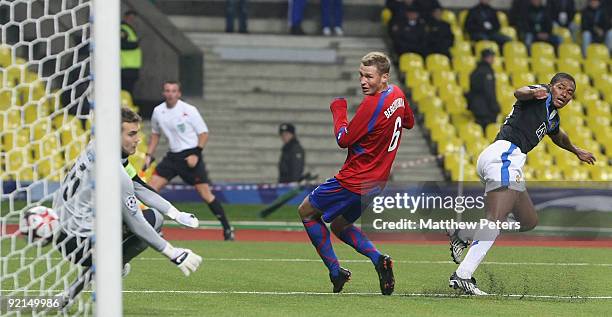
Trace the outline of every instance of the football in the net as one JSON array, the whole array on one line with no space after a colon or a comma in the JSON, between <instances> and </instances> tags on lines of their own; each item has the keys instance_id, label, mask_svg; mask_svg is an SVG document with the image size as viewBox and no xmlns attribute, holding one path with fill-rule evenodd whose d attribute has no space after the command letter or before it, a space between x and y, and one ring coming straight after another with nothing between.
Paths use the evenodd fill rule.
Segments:
<instances>
[{"instance_id":1,"label":"football in the net","mask_svg":"<svg viewBox=\"0 0 612 317\"><path fill-rule=\"evenodd\" d=\"M52 209L44 206L37 206L31 208L24 212L24 213L20 220L19 230L29 243L32 243L40 240L44 246L50 242L51 242L54 232L59 228L59 217Z\"/></svg>"}]
</instances>

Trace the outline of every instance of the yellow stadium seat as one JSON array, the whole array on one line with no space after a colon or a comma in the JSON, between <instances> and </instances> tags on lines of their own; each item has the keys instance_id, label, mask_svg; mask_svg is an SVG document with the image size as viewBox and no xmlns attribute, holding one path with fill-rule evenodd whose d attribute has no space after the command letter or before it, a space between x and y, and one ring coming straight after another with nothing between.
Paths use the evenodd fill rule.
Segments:
<instances>
[{"instance_id":1,"label":"yellow stadium seat","mask_svg":"<svg viewBox=\"0 0 612 317\"><path fill-rule=\"evenodd\" d=\"M18 171L21 167L27 163L26 153L24 148L14 148L6 153L5 167L8 172L14 172Z\"/></svg>"},{"instance_id":2,"label":"yellow stadium seat","mask_svg":"<svg viewBox=\"0 0 612 317\"><path fill-rule=\"evenodd\" d=\"M61 155L56 154L46 159L38 161L36 166L37 172L39 176L45 178L49 176L55 175L57 176L62 169L64 164ZM56 178L59 179L59 177Z\"/></svg>"},{"instance_id":3,"label":"yellow stadium seat","mask_svg":"<svg viewBox=\"0 0 612 317\"><path fill-rule=\"evenodd\" d=\"M585 86L578 89L576 90L575 95L577 100L581 102L584 106L587 106L587 104L601 99L597 90L590 86Z\"/></svg>"},{"instance_id":4,"label":"yellow stadium seat","mask_svg":"<svg viewBox=\"0 0 612 317\"><path fill-rule=\"evenodd\" d=\"M593 76L593 86L605 95L612 93L612 75L609 74L611 73L603 73Z\"/></svg>"},{"instance_id":5,"label":"yellow stadium seat","mask_svg":"<svg viewBox=\"0 0 612 317\"><path fill-rule=\"evenodd\" d=\"M509 26L508 19L507 15L502 11L498 10L497 13L497 17L499 21L501 27L504 27Z\"/></svg>"},{"instance_id":6,"label":"yellow stadium seat","mask_svg":"<svg viewBox=\"0 0 612 317\"><path fill-rule=\"evenodd\" d=\"M511 74L512 80L512 87L516 89L529 85L535 84L535 77L532 73L524 72L516 72Z\"/></svg>"},{"instance_id":7,"label":"yellow stadium seat","mask_svg":"<svg viewBox=\"0 0 612 317\"><path fill-rule=\"evenodd\" d=\"M583 58L580 46L574 43L562 42L564 43L560 44L558 49L559 53L559 60L567 59L571 59L579 61L582 61Z\"/></svg>"},{"instance_id":8,"label":"yellow stadium seat","mask_svg":"<svg viewBox=\"0 0 612 317\"><path fill-rule=\"evenodd\" d=\"M587 122L589 127L590 127L594 130L603 129L606 127L610 127L612 123L610 118L606 116L597 116L593 115L595 116L587 116L586 119Z\"/></svg>"},{"instance_id":9,"label":"yellow stadium seat","mask_svg":"<svg viewBox=\"0 0 612 317\"><path fill-rule=\"evenodd\" d=\"M440 54L431 54L427 56L425 61L427 70L431 72L436 71L440 71L444 70L445 71L451 70L449 58L447 56Z\"/></svg>"},{"instance_id":10,"label":"yellow stadium seat","mask_svg":"<svg viewBox=\"0 0 612 317\"><path fill-rule=\"evenodd\" d=\"M591 76L592 77L596 76L600 74L609 72L607 64L607 62L602 60L594 59L586 59L584 63L584 67L585 73Z\"/></svg>"},{"instance_id":11,"label":"yellow stadium seat","mask_svg":"<svg viewBox=\"0 0 612 317\"><path fill-rule=\"evenodd\" d=\"M454 37L454 41L465 41L464 36L464 34L462 28L457 25L451 25L451 31Z\"/></svg>"},{"instance_id":12,"label":"yellow stadium seat","mask_svg":"<svg viewBox=\"0 0 612 317\"><path fill-rule=\"evenodd\" d=\"M468 14L468 10L466 9L464 9L459 12L459 20L458 18L459 26L462 28L466 27L465 26L465 22Z\"/></svg>"},{"instance_id":13,"label":"yellow stadium seat","mask_svg":"<svg viewBox=\"0 0 612 317\"><path fill-rule=\"evenodd\" d=\"M436 97L434 97L422 101L419 105L419 111L424 113L426 114L432 111L436 111L437 110L442 111L443 109L443 102L440 98Z\"/></svg>"},{"instance_id":14,"label":"yellow stadium seat","mask_svg":"<svg viewBox=\"0 0 612 317\"><path fill-rule=\"evenodd\" d=\"M442 139L437 145L438 153L442 154L446 156L450 153L451 153L456 156L458 156L457 154L460 150L461 147L463 147L463 143L460 139L456 138L450 138L448 139Z\"/></svg>"},{"instance_id":15,"label":"yellow stadium seat","mask_svg":"<svg viewBox=\"0 0 612 317\"><path fill-rule=\"evenodd\" d=\"M458 56L453 56L452 62L453 66L453 70L457 72L465 72L470 73L475 69L477 62L475 57L468 55L462 55Z\"/></svg>"},{"instance_id":16,"label":"yellow stadium seat","mask_svg":"<svg viewBox=\"0 0 612 317\"><path fill-rule=\"evenodd\" d=\"M423 83L416 86L412 91L412 98L417 102L419 102L425 99L425 98L429 98L434 97L436 92L434 87L428 84Z\"/></svg>"},{"instance_id":17,"label":"yellow stadium seat","mask_svg":"<svg viewBox=\"0 0 612 317\"><path fill-rule=\"evenodd\" d=\"M590 170L591 178L594 181L599 181L608 182L612 181L612 170L609 169L611 168L593 168Z\"/></svg>"},{"instance_id":18,"label":"yellow stadium seat","mask_svg":"<svg viewBox=\"0 0 612 317\"><path fill-rule=\"evenodd\" d=\"M452 11L445 9L444 8L441 12L441 19L446 22L450 24L451 26L453 25L457 25L457 19L455 15Z\"/></svg>"},{"instance_id":19,"label":"yellow stadium seat","mask_svg":"<svg viewBox=\"0 0 612 317\"><path fill-rule=\"evenodd\" d=\"M48 157L53 155L57 155L59 152L59 144L57 138L54 134L50 134L41 139L40 141L36 142L36 146L34 148L34 156L36 162L40 159Z\"/></svg>"},{"instance_id":20,"label":"yellow stadium seat","mask_svg":"<svg viewBox=\"0 0 612 317\"><path fill-rule=\"evenodd\" d=\"M511 26L504 26L500 28L500 33L504 35L505 35L513 40L517 40L518 38L517 32L515 28Z\"/></svg>"},{"instance_id":21,"label":"yellow stadium seat","mask_svg":"<svg viewBox=\"0 0 612 317\"><path fill-rule=\"evenodd\" d=\"M496 88L499 87L506 87L510 85L510 81L509 76L507 73L503 72L495 72Z\"/></svg>"},{"instance_id":22,"label":"yellow stadium seat","mask_svg":"<svg viewBox=\"0 0 612 317\"><path fill-rule=\"evenodd\" d=\"M465 55L469 56L473 56L472 54L472 50L470 42L466 41L458 41L455 39L454 45L450 48L450 52L453 57L461 56Z\"/></svg>"},{"instance_id":23,"label":"yellow stadium seat","mask_svg":"<svg viewBox=\"0 0 612 317\"><path fill-rule=\"evenodd\" d=\"M441 99L445 102L450 99L455 98L458 96L463 98L463 91L460 86L454 83L450 83L443 84L445 85L438 86L439 95Z\"/></svg>"},{"instance_id":24,"label":"yellow stadium seat","mask_svg":"<svg viewBox=\"0 0 612 317\"><path fill-rule=\"evenodd\" d=\"M561 42L564 43L572 43L573 41L573 39L570 31L568 28L560 27L553 27L553 34L554 34L561 38Z\"/></svg>"},{"instance_id":25,"label":"yellow stadium seat","mask_svg":"<svg viewBox=\"0 0 612 317\"><path fill-rule=\"evenodd\" d=\"M399 62L399 68L401 72L407 72L416 68L423 69L424 67L424 63L423 59L420 55L413 53L402 53L404 54L400 55Z\"/></svg>"},{"instance_id":26,"label":"yellow stadium seat","mask_svg":"<svg viewBox=\"0 0 612 317\"><path fill-rule=\"evenodd\" d=\"M547 169L541 169L535 170L535 180L540 181L559 181L563 179L562 176L562 172L557 169L545 168Z\"/></svg>"},{"instance_id":27,"label":"yellow stadium seat","mask_svg":"<svg viewBox=\"0 0 612 317\"><path fill-rule=\"evenodd\" d=\"M1 89L0 92L0 111L4 111L9 109L12 104L12 91L7 89Z\"/></svg>"},{"instance_id":28,"label":"yellow stadium seat","mask_svg":"<svg viewBox=\"0 0 612 317\"><path fill-rule=\"evenodd\" d=\"M425 112L424 123L426 127L430 129L432 128L439 129L440 126L453 126L449 124L449 119L448 114L443 111L445 110L438 108L434 108L436 109L431 109Z\"/></svg>"},{"instance_id":29,"label":"yellow stadium seat","mask_svg":"<svg viewBox=\"0 0 612 317\"><path fill-rule=\"evenodd\" d=\"M469 139L467 140L466 141L466 152L470 155L476 157L478 157L482 152L490 143L481 139Z\"/></svg>"},{"instance_id":30,"label":"yellow stadium seat","mask_svg":"<svg viewBox=\"0 0 612 317\"><path fill-rule=\"evenodd\" d=\"M554 60L550 59L542 58L532 58L531 61L531 67L532 71L538 74L543 73L554 73L556 72Z\"/></svg>"},{"instance_id":31,"label":"yellow stadium seat","mask_svg":"<svg viewBox=\"0 0 612 317\"><path fill-rule=\"evenodd\" d=\"M39 140L41 139L52 131L52 128L50 120L46 118L43 119L33 124L33 140Z\"/></svg>"},{"instance_id":32,"label":"yellow stadium seat","mask_svg":"<svg viewBox=\"0 0 612 317\"><path fill-rule=\"evenodd\" d=\"M130 108L133 106L133 102L131 94L127 91L125 90L121 90L121 95L120 93L121 99L121 106Z\"/></svg>"},{"instance_id":33,"label":"yellow stadium seat","mask_svg":"<svg viewBox=\"0 0 612 317\"><path fill-rule=\"evenodd\" d=\"M5 46L0 46L0 68L5 68L12 64L12 61L11 50L9 47Z\"/></svg>"},{"instance_id":34,"label":"yellow stadium seat","mask_svg":"<svg viewBox=\"0 0 612 317\"><path fill-rule=\"evenodd\" d=\"M384 26L387 26L392 17L392 12L390 9L386 8L384 8L381 12L381 21Z\"/></svg>"},{"instance_id":35,"label":"yellow stadium seat","mask_svg":"<svg viewBox=\"0 0 612 317\"><path fill-rule=\"evenodd\" d=\"M517 57L512 57L514 58L509 58L505 59L505 68L506 72L512 73L525 72L529 72L529 63L527 58Z\"/></svg>"},{"instance_id":36,"label":"yellow stadium seat","mask_svg":"<svg viewBox=\"0 0 612 317\"><path fill-rule=\"evenodd\" d=\"M506 42L503 46L503 55L506 59L511 58L519 57L526 58L528 57L528 54L526 46L522 42L518 41L508 41L510 42Z\"/></svg>"},{"instance_id":37,"label":"yellow stadium seat","mask_svg":"<svg viewBox=\"0 0 612 317\"><path fill-rule=\"evenodd\" d=\"M480 57L480 55L481 51L488 48L492 50L496 53L496 59L498 59L500 55L499 52L499 48L496 42L486 40L482 40L475 43L475 55L476 57Z\"/></svg>"},{"instance_id":38,"label":"yellow stadium seat","mask_svg":"<svg viewBox=\"0 0 612 317\"><path fill-rule=\"evenodd\" d=\"M457 82L456 75L454 72L447 70L443 70L441 71L436 71L432 72L432 81L434 86L439 88L444 87L445 87L450 84L453 85L457 85Z\"/></svg>"},{"instance_id":39,"label":"yellow stadium seat","mask_svg":"<svg viewBox=\"0 0 612 317\"><path fill-rule=\"evenodd\" d=\"M465 94L466 93L470 90L470 78L471 72L465 71L463 71L458 73L459 84Z\"/></svg>"},{"instance_id":40,"label":"yellow stadium seat","mask_svg":"<svg viewBox=\"0 0 612 317\"><path fill-rule=\"evenodd\" d=\"M443 139L453 138L456 137L456 130L454 126L450 125L446 126L442 129L438 126L430 129L431 139L436 142L438 142Z\"/></svg>"},{"instance_id":41,"label":"yellow stadium seat","mask_svg":"<svg viewBox=\"0 0 612 317\"><path fill-rule=\"evenodd\" d=\"M500 129L500 124L496 123L489 123L485 129L485 138L491 142L494 140L498 133Z\"/></svg>"},{"instance_id":42,"label":"yellow stadium seat","mask_svg":"<svg viewBox=\"0 0 612 317\"><path fill-rule=\"evenodd\" d=\"M575 59L565 57L567 58L558 59L557 67L559 72L564 72L570 74L582 73L581 66L580 61Z\"/></svg>"},{"instance_id":43,"label":"yellow stadium seat","mask_svg":"<svg viewBox=\"0 0 612 317\"><path fill-rule=\"evenodd\" d=\"M453 96L448 96L446 100L444 100L445 108L450 115L455 114L462 113L466 111L467 111L467 103L462 95L457 95Z\"/></svg>"},{"instance_id":44,"label":"yellow stadium seat","mask_svg":"<svg viewBox=\"0 0 612 317\"><path fill-rule=\"evenodd\" d=\"M608 61L610 57L608 48L604 44L598 43L591 43L587 48L586 55L586 59L589 60L593 59L605 61Z\"/></svg>"},{"instance_id":45,"label":"yellow stadium seat","mask_svg":"<svg viewBox=\"0 0 612 317\"><path fill-rule=\"evenodd\" d=\"M592 99L582 102L585 106L587 111L587 115L591 117L598 116L610 116L611 112L610 105L607 103L598 99Z\"/></svg>"},{"instance_id":46,"label":"yellow stadium seat","mask_svg":"<svg viewBox=\"0 0 612 317\"><path fill-rule=\"evenodd\" d=\"M565 166L562 170L564 176L564 180L569 181L585 181L590 180L589 171L582 166L573 167L569 166Z\"/></svg>"},{"instance_id":47,"label":"yellow stadium seat","mask_svg":"<svg viewBox=\"0 0 612 317\"><path fill-rule=\"evenodd\" d=\"M503 67L503 63L504 61L503 57L496 57L493 61L492 67L494 71L495 72L499 73L504 71Z\"/></svg>"},{"instance_id":48,"label":"yellow stadium seat","mask_svg":"<svg viewBox=\"0 0 612 317\"><path fill-rule=\"evenodd\" d=\"M555 55L554 48L551 44L544 42L534 42L531 47L531 57L554 59L555 59Z\"/></svg>"},{"instance_id":49,"label":"yellow stadium seat","mask_svg":"<svg viewBox=\"0 0 612 317\"><path fill-rule=\"evenodd\" d=\"M585 87L590 87L590 80L589 76L583 73L579 72L575 73L572 73L573 76L575 80L577 86L577 90L580 90L584 88Z\"/></svg>"},{"instance_id":50,"label":"yellow stadium seat","mask_svg":"<svg viewBox=\"0 0 612 317\"><path fill-rule=\"evenodd\" d=\"M450 114L451 121L453 125L458 126L460 126L468 123L469 122L475 122L475 119L472 112L466 110L466 111L455 113Z\"/></svg>"},{"instance_id":51,"label":"yellow stadium seat","mask_svg":"<svg viewBox=\"0 0 612 317\"><path fill-rule=\"evenodd\" d=\"M555 73L554 72L548 73L545 72L541 73L537 73L537 74L536 78L538 83L546 84L550 82L550 80L554 77Z\"/></svg>"},{"instance_id":52,"label":"yellow stadium seat","mask_svg":"<svg viewBox=\"0 0 612 317\"><path fill-rule=\"evenodd\" d=\"M425 70L421 69L411 69L410 71L406 73L406 83L405 81L406 86L414 89L414 88L425 84L429 84L429 79L430 75L428 74L430 73Z\"/></svg>"},{"instance_id":53,"label":"yellow stadium seat","mask_svg":"<svg viewBox=\"0 0 612 317\"><path fill-rule=\"evenodd\" d=\"M474 122L467 122L467 123L459 125L459 129L458 130L460 138L479 139L485 138L484 137L483 132L481 126Z\"/></svg>"},{"instance_id":54,"label":"yellow stadium seat","mask_svg":"<svg viewBox=\"0 0 612 317\"><path fill-rule=\"evenodd\" d=\"M579 101L571 100L561 111L563 118L564 118L569 115L572 116L582 117L584 118L585 117L585 113L584 113L582 104Z\"/></svg>"}]
</instances>

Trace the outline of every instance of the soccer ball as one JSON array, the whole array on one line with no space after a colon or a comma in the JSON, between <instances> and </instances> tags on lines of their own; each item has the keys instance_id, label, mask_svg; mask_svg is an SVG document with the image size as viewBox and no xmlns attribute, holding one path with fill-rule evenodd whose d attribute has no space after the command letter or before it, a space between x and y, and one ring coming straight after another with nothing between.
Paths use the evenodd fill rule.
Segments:
<instances>
[{"instance_id":1,"label":"soccer ball","mask_svg":"<svg viewBox=\"0 0 612 317\"><path fill-rule=\"evenodd\" d=\"M43 246L51 242L54 233L59 227L59 217L52 209L44 206L37 206L29 209L25 212L20 220L19 228L21 233L26 239L30 243L41 241Z\"/></svg>"}]
</instances>

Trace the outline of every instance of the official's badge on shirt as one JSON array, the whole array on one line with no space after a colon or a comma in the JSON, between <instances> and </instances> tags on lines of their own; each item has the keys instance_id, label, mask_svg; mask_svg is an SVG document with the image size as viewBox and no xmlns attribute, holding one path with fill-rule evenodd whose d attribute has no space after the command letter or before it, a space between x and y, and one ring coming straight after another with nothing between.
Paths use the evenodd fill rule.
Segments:
<instances>
[{"instance_id":1,"label":"official's badge on shirt","mask_svg":"<svg viewBox=\"0 0 612 317\"><path fill-rule=\"evenodd\" d=\"M177 129L182 133L186 132L185 131L185 124L183 123L181 123L177 125Z\"/></svg>"}]
</instances>

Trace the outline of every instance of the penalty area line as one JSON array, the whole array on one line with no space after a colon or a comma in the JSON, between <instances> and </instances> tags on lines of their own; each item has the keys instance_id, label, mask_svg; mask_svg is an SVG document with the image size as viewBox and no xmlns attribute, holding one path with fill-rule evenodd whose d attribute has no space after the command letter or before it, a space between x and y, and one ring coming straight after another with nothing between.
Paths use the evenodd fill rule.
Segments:
<instances>
[{"instance_id":1,"label":"penalty area line","mask_svg":"<svg viewBox=\"0 0 612 317\"><path fill-rule=\"evenodd\" d=\"M324 296L380 296L379 292L344 292L340 293L324 292L288 291L283 292L277 291L226 291L204 290L123 290L123 293L141 293L146 294L165 293L205 295L261 295L282 296L301 295ZM549 295L515 294L490 294L483 296L478 296L459 294L429 293L396 293L391 296L406 297L425 297L452 298L481 297L485 298L490 297L511 298L546 299L579 300L591 299L592 300L612 300L612 296L571 296Z\"/></svg>"}]
</instances>

